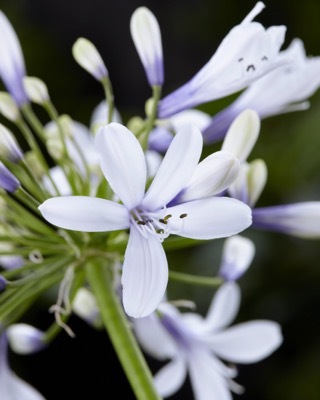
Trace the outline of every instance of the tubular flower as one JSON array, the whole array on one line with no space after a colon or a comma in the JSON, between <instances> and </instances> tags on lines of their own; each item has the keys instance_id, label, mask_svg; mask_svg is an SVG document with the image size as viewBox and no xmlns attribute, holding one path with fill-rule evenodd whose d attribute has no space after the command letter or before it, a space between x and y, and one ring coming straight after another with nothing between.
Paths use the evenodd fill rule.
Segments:
<instances>
[{"instance_id":1,"label":"tubular flower","mask_svg":"<svg viewBox=\"0 0 320 400\"><path fill-rule=\"evenodd\" d=\"M166 118L182 110L194 107L200 104L221 98L240 91L265 74L278 67L291 61L290 58L279 57L279 51L284 41L286 26L275 26L265 29L260 23L252 22L256 15L260 13L265 6L262 2L258 2L242 22L233 28L223 40L215 53L204 67L188 82L178 89L161 100L158 109L158 114L159 118Z\"/></svg>"},{"instance_id":2,"label":"tubular flower","mask_svg":"<svg viewBox=\"0 0 320 400\"><path fill-rule=\"evenodd\" d=\"M238 285L234 282L227 282L218 289L205 318L195 313L180 313L178 309L169 303L161 303L156 313L144 318L134 320L133 325L137 338L144 350L153 357L162 361L171 360L155 374L154 381L159 393L164 397L168 397L175 393L183 384L188 373L196 400L218 399L223 400L231 400L231 391L242 392L242 388L232 380L238 375L235 366L228 366L220 360L220 358L230 363L243 364L255 363L267 357L281 345L282 339L281 329L278 323L266 320L258 320L242 323L229 327L228 326L236 317L240 303L240 291Z\"/></svg>"},{"instance_id":3,"label":"tubular flower","mask_svg":"<svg viewBox=\"0 0 320 400\"><path fill-rule=\"evenodd\" d=\"M39 208L45 219L56 226L73 230L92 232L115 231L130 228L130 234L124 258L122 276L123 302L125 310L130 317L143 317L153 312L161 300L166 289L168 277L168 267L162 241L172 234L195 239L212 239L230 236L247 228L251 223L251 215L250 208L238 200L213 196L229 183L230 175L234 180L237 170L235 157L227 152L212 158L215 169L211 169L212 163L205 160L198 164L202 150L202 134L196 127L187 132L189 140L185 140L185 132L178 132L171 144L151 184L146 192L147 170L145 155L140 144L132 132L119 123L112 123L98 130L95 143L99 155L102 172L116 195L122 203L100 198L81 196L54 197L45 201ZM221 168L216 157L221 157ZM229 162L225 161L229 155Z\"/></svg>"},{"instance_id":4,"label":"tubular flower","mask_svg":"<svg viewBox=\"0 0 320 400\"><path fill-rule=\"evenodd\" d=\"M280 53L284 58L291 57L293 61L288 65L282 66L274 70L255 81L229 106L213 117L209 125L204 129L203 134L204 138L207 143L213 143L223 138L235 116L245 109L250 108L257 111L261 119L275 115L295 111L304 110L310 106L307 99L313 95L320 86L320 57L307 57L305 51L303 43L300 39L294 39L288 48Z\"/></svg>"},{"instance_id":5,"label":"tubular flower","mask_svg":"<svg viewBox=\"0 0 320 400\"><path fill-rule=\"evenodd\" d=\"M23 85L23 78L26 74L24 59L18 38L12 26L6 16L0 10L0 57L1 61L0 66L0 77L2 80L8 91L14 99L18 106L21 106L29 101Z\"/></svg>"}]
</instances>

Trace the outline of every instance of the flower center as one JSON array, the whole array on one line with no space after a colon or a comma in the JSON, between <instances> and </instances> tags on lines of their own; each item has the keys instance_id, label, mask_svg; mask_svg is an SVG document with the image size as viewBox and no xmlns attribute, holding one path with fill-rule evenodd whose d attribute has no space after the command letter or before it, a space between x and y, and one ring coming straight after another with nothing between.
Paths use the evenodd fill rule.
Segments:
<instances>
[{"instance_id":1,"label":"flower center","mask_svg":"<svg viewBox=\"0 0 320 400\"><path fill-rule=\"evenodd\" d=\"M152 212L136 208L131 211L131 221L143 236L143 237L147 238L150 234L158 237L161 242L165 239L170 235L170 218L173 216L170 214L166 214L164 209L160 210L156 212Z\"/></svg>"}]
</instances>

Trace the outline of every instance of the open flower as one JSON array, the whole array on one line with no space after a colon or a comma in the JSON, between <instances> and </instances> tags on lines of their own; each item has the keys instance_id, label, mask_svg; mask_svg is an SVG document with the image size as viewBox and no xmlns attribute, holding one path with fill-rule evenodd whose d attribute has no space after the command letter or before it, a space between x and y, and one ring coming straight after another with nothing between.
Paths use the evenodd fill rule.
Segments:
<instances>
[{"instance_id":1,"label":"open flower","mask_svg":"<svg viewBox=\"0 0 320 400\"><path fill-rule=\"evenodd\" d=\"M0 336L0 383L1 399L6 400L14 400L18 399L29 400L45 400L43 396L30 385L17 376L9 367L7 354L8 348L6 334L2 333Z\"/></svg>"},{"instance_id":2,"label":"open flower","mask_svg":"<svg viewBox=\"0 0 320 400\"><path fill-rule=\"evenodd\" d=\"M8 91L14 99L16 103L20 106L29 101L28 100L23 84L23 78L26 74L24 60L20 44L17 36L12 26L6 16L0 10L0 77L2 80Z\"/></svg>"},{"instance_id":3,"label":"open flower","mask_svg":"<svg viewBox=\"0 0 320 400\"><path fill-rule=\"evenodd\" d=\"M122 204L106 199L82 196L55 197L45 201L39 208L44 218L54 225L67 229L91 232L114 231L131 228L124 259L122 276L123 302L126 313L133 317L143 317L153 312L161 300L167 286L168 268L166 256L161 242L171 234L196 239L212 239L230 236L247 228L251 223L251 209L238 200L213 196L225 188L236 176L238 162L232 154L226 153L213 157L198 164L202 150L202 136L200 131L194 127L188 132L178 132L171 144L151 184L145 194L147 175L145 155L139 142L132 132L119 123L112 123L98 130L96 137L96 148L99 155L102 172ZM218 161L221 156L221 169ZM216 166L214 170L210 161ZM187 133L188 141L184 140Z\"/></svg>"},{"instance_id":4,"label":"open flower","mask_svg":"<svg viewBox=\"0 0 320 400\"><path fill-rule=\"evenodd\" d=\"M200 104L221 98L242 90L254 81L270 71L280 66L289 62L290 58L288 60L279 56L279 52L284 40L286 28L285 26L273 26L266 29L259 23L251 21L260 13L265 6L262 2L258 2L242 22L233 28L223 40L215 53L204 67L188 82L178 89L161 100L158 109L158 114L159 118L166 118L182 110L194 107Z\"/></svg>"},{"instance_id":5,"label":"open flower","mask_svg":"<svg viewBox=\"0 0 320 400\"><path fill-rule=\"evenodd\" d=\"M164 397L171 396L182 386L188 373L196 400L216 399L221 400L231 400L230 390L236 392L243 391L233 380L237 374L235 366L227 366L220 358L229 363L242 364L255 363L267 357L281 345L282 341L281 329L278 323L267 320L256 320L227 327L236 317L240 303L240 291L238 285L234 282L229 282L224 284L219 288L214 297L205 318L195 313L180 313L178 309L168 303L161 303L156 313L144 318L133 320L133 326L138 340L145 351L156 359L163 361L171 360L154 375L155 384L159 393Z\"/></svg>"},{"instance_id":6,"label":"open flower","mask_svg":"<svg viewBox=\"0 0 320 400\"><path fill-rule=\"evenodd\" d=\"M288 48L280 53L280 57L292 57L292 62L288 65L284 65L274 70L255 81L229 106L213 117L211 123L204 129L203 134L206 143L210 143L215 142L223 138L235 116L245 109L250 108L257 111L261 119L275 115L300 110L305 110L309 105L307 99L313 95L320 86L320 57L307 57L305 51L303 43L300 39L294 39Z\"/></svg>"}]
</instances>

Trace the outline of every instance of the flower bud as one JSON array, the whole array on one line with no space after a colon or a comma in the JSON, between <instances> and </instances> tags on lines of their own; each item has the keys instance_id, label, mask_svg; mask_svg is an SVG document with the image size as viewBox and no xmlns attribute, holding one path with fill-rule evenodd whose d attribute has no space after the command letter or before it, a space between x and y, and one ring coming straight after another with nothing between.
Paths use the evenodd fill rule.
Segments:
<instances>
[{"instance_id":1,"label":"flower bud","mask_svg":"<svg viewBox=\"0 0 320 400\"><path fill-rule=\"evenodd\" d=\"M73 301L72 306L74 313L84 320L89 324L97 328L101 327L101 320L99 310L97 305L96 300L92 293L86 288L79 288Z\"/></svg>"},{"instance_id":2,"label":"flower bud","mask_svg":"<svg viewBox=\"0 0 320 400\"><path fill-rule=\"evenodd\" d=\"M14 163L18 163L23 157L23 154L21 149L14 137L12 132L7 128L4 125L0 124L0 155L4 158L9 160Z\"/></svg>"},{"instance_id":3,"label":"flower bud","mask_svg":"<svg viewBox=\"0 0 320 400\"><path fill-rule=\"evenodd\" d=\"M10 346L13 351L19 354L31 354L39 351L43 349L46 345L44 338L45 335L44 332L30 325L23 323L18 323L12 325L7 328L7 335Z\"/></svg>"},{"instance_id":4,"label":"flower bud","mask_svg":"<svg viewBox=\"0 0 320 400\"><path fill-rule=\"evenodd\" d=\"M98 51L92 42L84 38L77 39L72 48L72 53L74 58L79 65L88 72L96 79L99 81L108 76L108 72L106 67Z\"/></svg>"},{"instance_id":5,"label":"flower bud","mask_svg":"<svg viewBox=\"0 0 320 400\"><path fill-rule=\"evenodd\" d=\"M24 77L23 82L24 88L29 99L31 101L35 103L40 105L45 103L49 100L49 96L46 84L41 80L39 78L26 76L28 77Z\"/></svg>"},{"instance_id":6,"label":"flower bud","mask_svg":"<svg viewBox=\"0 0 320 400\"><path fill-rule=\"evenodd\" d=\"M11 172L1 161L0 164L0 188L1 188L11 193L15 192L21 185L19 181Z\"/></svg>"},{"instance_id":7,"label":"flower bud","mask_svg":"<svg viewBox=\"0 0 320 400\"><path fill-rule=\"evenodd\" d=\"M6 92L0 92L0 113L6 118L12 122L14 122L18 121L21 117L19 109L13 98Z\"/></svg>"}]
</instances>

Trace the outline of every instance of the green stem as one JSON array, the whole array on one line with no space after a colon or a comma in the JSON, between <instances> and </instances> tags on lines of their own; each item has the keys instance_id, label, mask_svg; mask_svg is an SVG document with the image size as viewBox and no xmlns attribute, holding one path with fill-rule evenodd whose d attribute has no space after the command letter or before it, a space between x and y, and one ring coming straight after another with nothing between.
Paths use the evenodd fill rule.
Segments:
<instances>
[{"instance_id":1,"label":"green stem","mask_svg":"<svg viewBox=\"0 0 320 400\"><path fill-rule=\"evenodd\" d=\"M131 386L138 400L157 400L161 399L157 393L154 385L152 375L132 332L129 322L122 308L119 300L113 286L111 270L109 270L105 260L91 259L86 266L86 273L90 284L96 296L102 316L103 322Z\"/></svg>"},{"instance_id":2,"label":"green stem","mask_svg":"<svg viewBox=\"0 0 320 400\"><path fill-rule=\"evenodd\" d=\"M111 82L108 76L104 77L101 82L102 83L105 94L106 99L108 106L108 112L107 119L107 123L110 123L112 120L112 118L114 110L114 97Z\"/></svg>"},{"instance_id":3,"label":"green stem","mask_svg":"<svg viewBox=\"0 0 320 400\"><path fill-rule=\"evenodd\" d=\"M219 277L208 277L193 275L178 272L170 271L169 272L169 278L173 280L179 281L184 283L203 286L215 287L219 286L223 283L223 279Z\"/></svg>"}]
</instances>

